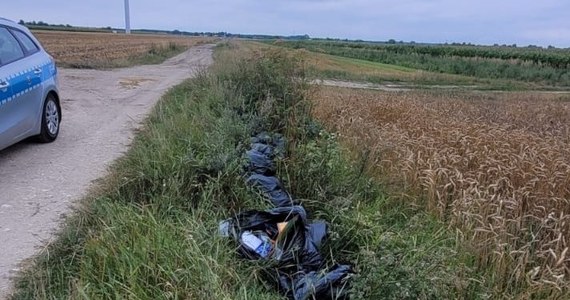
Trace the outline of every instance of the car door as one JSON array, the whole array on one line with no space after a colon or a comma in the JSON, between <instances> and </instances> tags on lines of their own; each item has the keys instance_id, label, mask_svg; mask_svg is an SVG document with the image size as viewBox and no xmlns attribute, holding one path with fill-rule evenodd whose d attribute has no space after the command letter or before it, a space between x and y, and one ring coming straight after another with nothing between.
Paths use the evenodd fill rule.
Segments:
<instances>
[{"instance_id":1,"label":"car door","mask_svg":"<svg viewBox=\"0 0 570 300\"><path fill-rule=\"evenodd\" d=\"M11 120L8 120L9 110L8 106L11 99L13 95L11 86L9 84L9 78L11 75L6 68L2 67L2 63L0 60L0 150L11 144L11 138L9 138L9 129L11 128L12 124Z\"/></svg>"},{"instance_id":2,"label":"car door","mask_svg":"<svg viewBox=\"0 0 570 300\"><path fill-rule=\"evenodd\" d=\"M37 117L32 116L31 107L41 100L41 90L38 85L41 80L41 74L35 74L34 64L38 60L32 55L28 55L24 48L8 27L0 26L0 91L2 95L0 102L0 149L6 146L14 143L20 140L33 129Z\"/></svg>"},{"instance_id":3,"label":"car door","mask_svg":"<svg viewBox=\"0 0 570 300\"><path fill-rule=\"evenodd\" d=\"M13 88L22 93L20 96L22 105L21 109L23 134L29 135L30 131L36 129L35 125L39 123L38 118L41 118L41 112L43 108L44 95L44 90L41 85L48 73L48 65L46 64L49 60L30 37L22 31L13 28L9 29L19 42L25 54L25 58L18 62L18 64L22 70L23 74L18 82L19 86L14 85Z\"/></svg>"}]
</instances>

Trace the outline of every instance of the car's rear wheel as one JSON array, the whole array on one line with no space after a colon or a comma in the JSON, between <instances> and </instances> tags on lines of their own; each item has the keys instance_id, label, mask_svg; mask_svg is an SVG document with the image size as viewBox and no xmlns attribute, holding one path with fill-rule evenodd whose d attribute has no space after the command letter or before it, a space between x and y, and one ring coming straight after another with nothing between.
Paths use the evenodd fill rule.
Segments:
<instances>
[{"instance_id":1,"label":"car's rear wheel","mask_svg":"<svg viewBox=\"0 0 570 300\"><path fill-rule=\"evenodd\" d=\"M46 100L44 104L42 115L41 133L38 137L39 142L47 143L52 142L56 139L59 133L60 125L61 118L59 105L57 101L53 95L49 95Z\"/></svg>"}]
</instances>

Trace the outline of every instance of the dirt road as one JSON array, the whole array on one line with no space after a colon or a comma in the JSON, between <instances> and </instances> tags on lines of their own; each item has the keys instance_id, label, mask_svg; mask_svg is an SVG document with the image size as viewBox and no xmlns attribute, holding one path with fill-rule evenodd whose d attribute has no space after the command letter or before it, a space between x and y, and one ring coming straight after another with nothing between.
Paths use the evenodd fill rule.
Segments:
<instances>
[{"instance_id":1,"label":"dirt road","mask_svg":"<svg viewBox=\"0 0 570 300\"><path fill-rule=\"evenodd\" d=\"M339 80L329 79L316 79L311 82L311 84L323 86L339 87L343 88L360 89L375 90L389 92L406 92L416 90L453 90L468 91L488 93L512 93L517 91L505 90L501 90L483 89L482 87L473 85L426 85L407 83L385 83L381 84L365 82L359 82ZM541 94L547 94L566 95L570 94L570 90L555 90L551 91L547 90L522 90L518 92Z\"/></svg>"},{"instance_id":2,"label":"dirt road","mask_svg":"<svg viewBox=\"0 0 570 300\"><path fill-rule=\"evenodd\" d=\"M123 154L129 145L135 129L166 90L192 76L199 69L212 63L212 45L197 46L159 65L137 67L107 71L67 69L60 69L60 84L63 112L62 130L57 141L51 144L22 143L0 152L0 299L6 298L10 285L10 276L17 272L21 261L32 256L58 226L62 216L67 212L70 204L84 195L92 181L105 175L106 169L111 162Z\"/></svg>"}]
</instances>

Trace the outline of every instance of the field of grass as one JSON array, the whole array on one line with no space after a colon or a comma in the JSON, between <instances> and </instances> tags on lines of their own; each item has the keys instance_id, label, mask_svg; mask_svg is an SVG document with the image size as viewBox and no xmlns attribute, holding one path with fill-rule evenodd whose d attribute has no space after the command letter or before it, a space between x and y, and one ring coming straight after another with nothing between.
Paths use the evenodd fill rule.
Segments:
<instances>
[{"instance_id":1,"label":"field of grass","mask_svg":"<svg viewBox=\"0 0 570 300\"><path fill-rule=\"evenodd\" d=\"M253 51L263 49L273 49L278 48L289 49L290 52L303 58L306 65L309 77L319 79L327 79L357 82L365 82L383 85L387 84L396 85L404 88L421 89L426 88L455 89L486 90L560 90L560 87L545 86L544 84L505 79L478 78L470 76L432 72L423 70L347 57L333 55L299 49L290 49L286 47L280 47L284 43L268 43L246 42L243 46Z\"/></svg>"},{"instance_id":2,"label":"field of grass","mask_svg":"<svg viewBox=\"0 0 570 300\"><path fill-rule=\"evenodd\" d=\"M317 53L305 53L300 54L306 57L307 64L309 64L312 77L323 79L332 79L361 82L368 82L376 84L393 84L404 87L415 88L448 88L479 90L536 90L553 89L553 88L538 84L513 80L497 79L489 79L460 75L439 73L415 69L394 65L380 63L357 59Z\"/></svg>"},{"instance_id":3,"label":"field of grass","mask_svg":"<svg viewBox=\"0 0 570 300\"><path fill-rule=\"evenodd\" d=\"M455 232L457 241L475 255L475 264L478 270L486 274L486 284L491 298L542 299L565 299L570 292L570 256L568 252L570 232L570 96L553 94L461 92L443 91L386 92L330 88L323 88L314 98L315 116L329 131L338 133L341 142L355 155L367 160L367 172L393 188L395 193L403 194L402 201L422 207L448 225L451 231Z\"/></svg>"},{"instance_id":4,"label":"field of grass","mask_svg":"<svg viewBox=\"0 0 570 300\"><path fill-rule=\"evenodd\" d=\"M351 299L424 299L487 298L487 292L480 287L486 282L472 269L473 259L440 222L418 207L388 196L382 187L363 173L368 161L354 159L338 145L336 135L328 133L312 120L310 113L313 108L308 100L314 93L296 59L281 52L239 53L231 43L218 47L215 65L206 73L171 90L157 106L126 156L117 163L97 191L83 201L54 242L46 247L17 281L16 299L282 299L273 286L262 280L263 264L247 261L236 254L235 245L217 235L218 222L244 209L264 209L269 206L264 199L245 185L243 174L243 153L251 136L262 130L282 133L287 139L287 158L278 161L278 173L288 190L300 200L312 217L326 220L331 226L330 237L321 251L327 264L351 263L356 273L351 282Z\"/></svg>"},{"instance_id":5,"label":"field of grass","mask_svg":"<svg viewBox=\"0 0 570 300\"><path fill-rule=\"evenodd\" d=\"M387 64L400 66L437 73L442 73L462 75L483 79L493 79L528 82L528 83L566 88L570 86L570 74L568 67L570 60L570 51L558 49L545 49L523 48L493 47L447 46L396 45L359 43L349 43L326 41L299 41L295 42L277 42L279 46L297 49L304 49L314 52Z\"/></svg>"},{"instance_id":6,"label":"field of grass","mask_svg":"<svg viewBox=\"0 0 570 300\"><path fill-rule=\"evenodd\" d=\"M195 45L215 41L210 38L200 38L182 37L162 35L134 34L129 35L108 33L60 31L33 31L35 35L49 53L54 57L59 66L75 68L93 68L98 69L122 67L143 64L153 64L160 63L166 59L182 52Z\"/></svg>"}]
</instances>

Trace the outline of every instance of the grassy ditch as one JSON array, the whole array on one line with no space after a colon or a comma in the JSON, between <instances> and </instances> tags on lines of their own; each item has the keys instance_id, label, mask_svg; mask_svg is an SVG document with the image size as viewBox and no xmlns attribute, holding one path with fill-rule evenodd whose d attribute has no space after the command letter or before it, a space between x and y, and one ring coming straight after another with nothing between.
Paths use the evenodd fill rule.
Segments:
<instances>
[{"instance_id":1,"label":"grassy ditch","mask_svg":"<svg viewBox=\"0 0 570 300\"><path fill-rule=\"evenodd\" d=\"M289 191L299 199L313 218L321 218L331 223L331 234L322 251L328 264L347 263L353 264L356 274L352 280L351 299L440 299L481 297L479 280L470 269L471 257L463 253L442 225L419 209L386 195L382 187L363 174L365 160L350 157L337 143L336 136L328 133L312 120L309 98L311 91L298 60L278 51L242 55L230 44L218 48L216 62L210 71L173 89L163 98L145 124L127 155L115 164L110 175L98 190L80 204L55 241L37 256L18 280L15 299L279 299L274 288L260 279L263 265L239 258L230 242L217 235L218 222L242 210L268 208L267 201L245 185L243 174L243 153L252 135L263 130L284 134L288 140L287 157L279 161L278 173Z\"/></svg>"}]
</instances>

